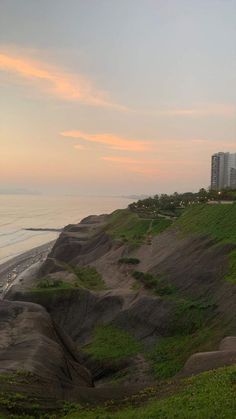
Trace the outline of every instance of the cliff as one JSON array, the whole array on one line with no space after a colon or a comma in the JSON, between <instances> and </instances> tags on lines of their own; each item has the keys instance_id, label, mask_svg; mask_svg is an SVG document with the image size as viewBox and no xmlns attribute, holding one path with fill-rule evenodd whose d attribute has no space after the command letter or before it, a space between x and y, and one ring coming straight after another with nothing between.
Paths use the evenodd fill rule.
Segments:
<instances>
[{"instance_id":1,"label":"cliff","mask_svg":"<svg viewBox=\"0 0 236 419\"><path fill-rule=\"evenodd\" d=\"M67 374L64 378L56 373L56 367L64 371L65 367L62 361L48 367L58 379L58 390L53 394L54 400L62 399L82 403L100 403L106 400L120 400L121 405L125 393L131 395L150 387L157 398L159 393L169 395L185 386L183 377L195 375L212 369L234 365L236 358L236 347L234 337L222 342L225 337L236 335L235 305L236 301L235 251L236 247L236 204L211 206L206 204L190 207L177 221L166 218L144 219L126 209L109 215L88 217L79 224L67 226L62 232L45 262L33 277L28 276L11 289L4 304L30 305L46 315L51 328L50 343L55 351L54 333L64 359L73 355L77 373L71 373L67 360ZM25 360L20 357L13 371L19 368L27 371ZM41 385L41 406L45 407L46 396ZM33 373L41 380L41 367ZM43 363L45 350L38 351ZM149 396L145 393L145 401ZM42 335L41 329L37 332ZM18 359L17 353L13 356Z\"/></svg>"}]
</instances>

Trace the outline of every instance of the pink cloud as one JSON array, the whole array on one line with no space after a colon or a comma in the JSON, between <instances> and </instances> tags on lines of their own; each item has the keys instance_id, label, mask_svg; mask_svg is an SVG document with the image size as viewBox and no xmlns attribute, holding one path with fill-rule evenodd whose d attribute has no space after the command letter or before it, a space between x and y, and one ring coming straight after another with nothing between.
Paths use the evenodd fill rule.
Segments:
<instances>
[{"instance_id":1,"label":"pink cloud","mask_svg":"<svg viewBox=\"0 0 236 419\"><path fill-rule=\"evenodd\" d=\"M37 83L37 86L46 93L67 101L77 101L86 104L96 106L112 108L122 111L126 111L128 108L110 101L106 92L96 89L90 79L81 75L73 75L53 66L48 65L44 62L37 61L24 57L20 54L4 53L0 53L0 70L8 74L12 74L17 77L16 81L19 82L19 77L32 83Z\"/></svg>"},{"instance_id":2,"label":"pink cloud","mask_svg":"<svg viewBox=\"0 0 236 419\"><path fill-rule=\"evenodd\" d=\"M90 134L82 132L77 130L78 131L67 131L60 133L64 137L78 139L85 141L104 145L114 150L130 151L135 152L139 152L150 151L153 143L144 141L135 140L131 140L124 137L117 136L112 134Z\"/></svg>"}]
</instances>

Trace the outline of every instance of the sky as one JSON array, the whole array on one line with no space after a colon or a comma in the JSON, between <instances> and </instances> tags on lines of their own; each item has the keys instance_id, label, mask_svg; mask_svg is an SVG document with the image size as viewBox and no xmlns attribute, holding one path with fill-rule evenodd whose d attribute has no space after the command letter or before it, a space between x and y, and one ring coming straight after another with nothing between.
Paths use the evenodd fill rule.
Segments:
<instances>
[{"instance_id":1,"label":"sky","mask_svg":"<svg viewBox=\"0 0 236 419\"><path fill-rule=\"evenodd\" d=\"M0 189L25 189L57 193L104 195L147 194L195 191L210 184L210 158L213 153L220 151L236 152L236 0L23 0L0 0Z\"/></svg>"}]
</instances>

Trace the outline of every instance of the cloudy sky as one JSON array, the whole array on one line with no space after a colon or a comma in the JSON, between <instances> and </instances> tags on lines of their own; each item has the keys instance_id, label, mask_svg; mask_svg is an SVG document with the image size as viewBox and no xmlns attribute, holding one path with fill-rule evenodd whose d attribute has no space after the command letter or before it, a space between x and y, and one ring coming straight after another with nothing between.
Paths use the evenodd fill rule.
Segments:
<instances>
[{"instance_id":1,"label":"cloudy sky","mask_svg":"<svg viewBox=\"0 0 236 419\"><path fill-rule=\"evenodd\" d=\"M0 0L0 188L25 188L66 193L109 194L151 193L195 190L209 184L211 154L217 151L236 151L236 0L30 0Z\"/></svg>"}]
</instances>

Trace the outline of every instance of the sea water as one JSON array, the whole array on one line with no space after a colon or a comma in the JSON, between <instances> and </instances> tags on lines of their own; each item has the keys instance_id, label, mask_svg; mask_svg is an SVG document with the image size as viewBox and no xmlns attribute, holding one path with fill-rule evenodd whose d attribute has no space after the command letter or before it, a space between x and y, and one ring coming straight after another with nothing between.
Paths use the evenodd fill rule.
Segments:
<instances>
[{"instance_id":1,"label":"sea water","mask_svg":"<svg viewBox=\"0 0 236 419\"><path fill-rule=\"evenodd\" d=\"M5 262L11 258L35 247L56 239L59 233L55 232L35 231L27 231L26 228L51 228L59 229L70 223L77 223L86 216L100 214L109 213L118 208L126 208L131 201L130 199L119 197L99 197L65 196L27 195L0 195L0 264Z\"/></svg>"}]
</instances>

